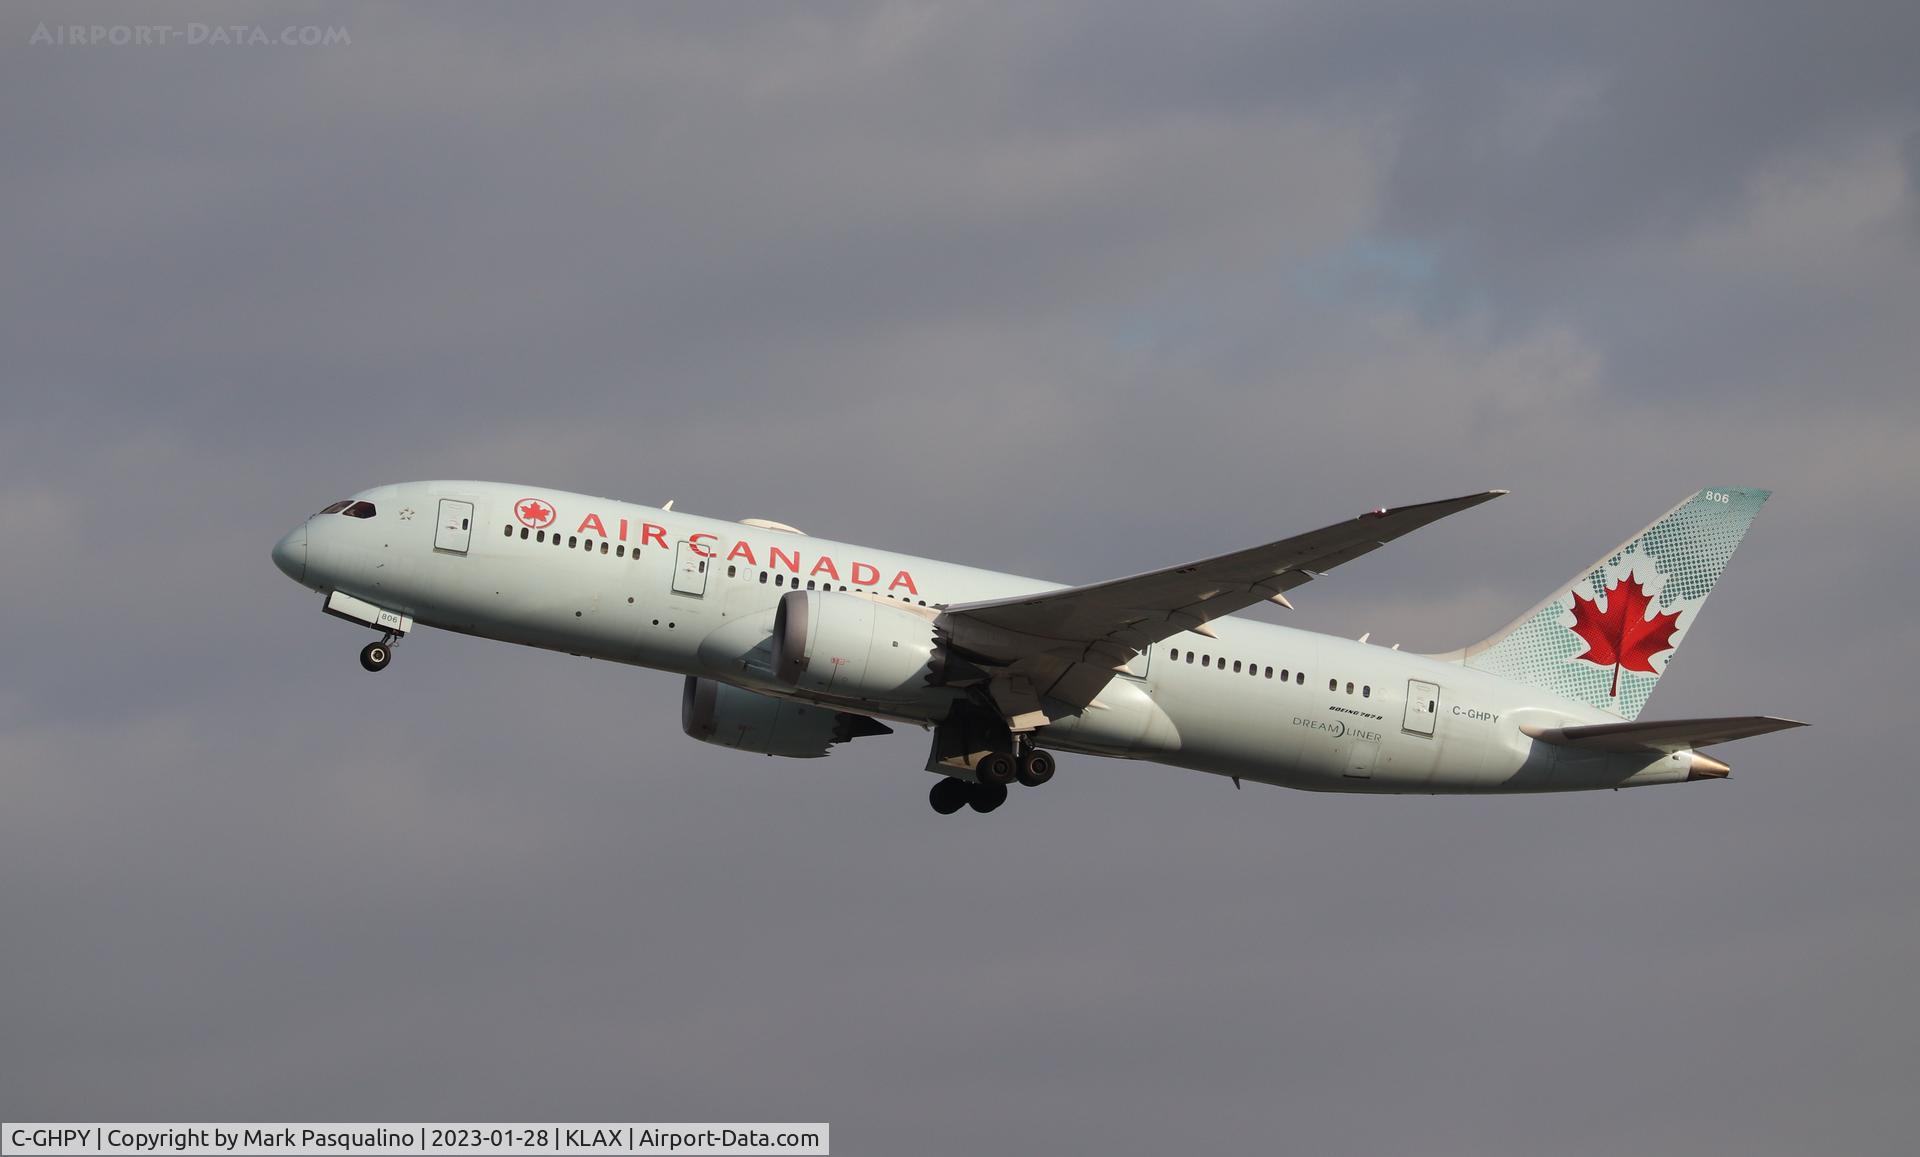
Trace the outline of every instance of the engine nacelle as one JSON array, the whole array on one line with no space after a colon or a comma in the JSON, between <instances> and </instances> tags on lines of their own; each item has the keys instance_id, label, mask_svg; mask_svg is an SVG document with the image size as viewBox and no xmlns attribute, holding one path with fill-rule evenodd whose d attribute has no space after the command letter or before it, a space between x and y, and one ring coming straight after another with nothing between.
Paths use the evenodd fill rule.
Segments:
<instances>
[{"instance_id":1,"label":"engine nacelle","mask_svg":"<svg viewBox=\"0 0 1920 1157\"><path fill-rule=\"evenodd\" d=\"M841 592L809 590L788 592L778 603L772 642L773 669L778 679L802 691L879 703L924 705L941 697L933 688L939 681L940 656L932 619L908 609Z\"/></svg>"},{"instance_id":2,"label":"engine nacelle","mask_svg":"<svg viewBox=\"0 0 1920 1157\"><path fill-rule=\"evenodd\" d=\"M685 733L704 742L764 754L800 758L825 757L830 746L862 735L889 734L891 729L869 717L773 698L717 681L689 675L683 692L682 723Z\"/></svg>"}]
</instances>

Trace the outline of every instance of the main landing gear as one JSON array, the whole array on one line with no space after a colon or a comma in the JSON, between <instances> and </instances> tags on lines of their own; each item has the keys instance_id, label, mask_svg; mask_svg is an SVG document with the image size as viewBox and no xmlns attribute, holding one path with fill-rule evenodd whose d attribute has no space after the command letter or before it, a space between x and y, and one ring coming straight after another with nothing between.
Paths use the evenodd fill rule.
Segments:
<instances>
[{"instance_id":1,"label":"main landing gear","mask_svg":"<svg viewBox=\"0 0 1920 1157\"><path fill-rule=\"evenodd\" d=\"M951 777L944 777L935 782L929 792L929 803L936 812L943 815L952 815L967 806L980 813L991 812L1003 804L1009 795L1006 784L974 783Z\"/></svg>"},{"instance_id":2,"label":"main landing gear","mask_svg":"<svg viewBox=\"0 0 1920 1157\"><path fill-rule=\"evenodd\" d=\"M1018 782L1025 786L1036 787L1046 783L1053 777L1055 770L1055 762L1051 754L1037 748L1029 748L1017 759L1016 776Z\"/></svg>"},{"instance_id":3,"label":"main landing gear","mask_svg":"<svg viewBox=\"0 0 1920 1157\"><path fill-rule=\"evenodd\" d=\"M359 657L362 667L369 672L377 672L386 668L392 658L392 644L396 636L387 633L381 640L369 644L361 650Z\"/></svg>"},{"instance_id":4,"label":"main landing gear","mask_svg":"<svg viewBox=\"0 0 1920 1157\"><path fill-rule=\"evenodd\" d=\"M1008 785L1017 782L1024 786L1035 787L1048 782L1054 775L1055 762L1051 754L1028 745L1018 756L1005 752L991 752L983 756L973 769L977 781L971 782L954 777L942 777L929 790L929 804L940 815L951 815L965 807L979 813L988 813L1000 807L1008 798Z\"/></svg>"}]
</instances>

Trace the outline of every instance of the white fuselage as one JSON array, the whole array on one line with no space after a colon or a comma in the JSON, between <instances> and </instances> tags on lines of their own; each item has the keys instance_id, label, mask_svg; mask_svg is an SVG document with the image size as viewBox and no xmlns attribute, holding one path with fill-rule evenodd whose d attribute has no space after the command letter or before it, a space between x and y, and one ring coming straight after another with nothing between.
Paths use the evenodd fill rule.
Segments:
<instances>
[{"instance_id":1,"label":"white fuselage","mask_svg":"<svg viewBox=\"0 0 1920 1157\"><path fill-rule=\"evenodd\" d=\"M727 682L756 692L916 723L936 722L944 702L918 708L813 698L774 678L767 660L776 604L790 589L824 586L908 606L931 617L943 606L1057 589L1057 584L738 523L564 492L486 482L419 482L380 487L355 495L377 509L372 518L316 514L275 549L276 561L307 587L346 594L439 629ZM1691 754L1585 752L1534 741L1520 727L1609 721L1615 717L1454 663L1230 616L1211 623L1215 639L1184 633L1157 643L1112 681L1089 709L1056 718L1036 735L1041 747L1151 761L1264 783L1322 791L1424 793L1579 790L1686 780ZM442 515L473 506L465 532ZM535 518L518 514L532 501Z\"/></svg>"}]
</instances>

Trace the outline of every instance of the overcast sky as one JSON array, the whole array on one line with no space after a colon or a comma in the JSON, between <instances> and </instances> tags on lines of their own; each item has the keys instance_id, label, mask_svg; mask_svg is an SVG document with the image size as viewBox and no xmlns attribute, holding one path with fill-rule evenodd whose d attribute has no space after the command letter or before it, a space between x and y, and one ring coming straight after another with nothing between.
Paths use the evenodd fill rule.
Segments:
<instances>
[{"instance_id":1,"label":"overcast sky","mask_svg":"<svg viewBox=\"0 0 1920 1157\"><path fill-rule=\"evenodd\" d=\"M830 1120L837 1153L1793 1154L1911 1152L1920 959L1920 788L1912 754L1920 434L1920 9L1909 2L1667 3L426 6L263 8L22 4L0 8L0 623L0 1117L10 1120ZM1723 748L1731 781L1558 798L1327 797L1082 756L992 816L932 814L920 732L859 741L820 762L741 756L680 734L677 677L422 631L374 678L353 657L366 639L273 569L267 551L300 517L360 487L432 476L493 478L794 523L814 533L1066 581L1090 581L1265 541L1389 504L1506 486L1513 495L1407 538L1302 591L1291 624L1438 652L1481 637L1684 495L1708 484L1776 490L1647 714L1784 713L1813 727ZM326 46L33 44L41 23L344 27L351 43Z\"/></svg>"}]
</instances>

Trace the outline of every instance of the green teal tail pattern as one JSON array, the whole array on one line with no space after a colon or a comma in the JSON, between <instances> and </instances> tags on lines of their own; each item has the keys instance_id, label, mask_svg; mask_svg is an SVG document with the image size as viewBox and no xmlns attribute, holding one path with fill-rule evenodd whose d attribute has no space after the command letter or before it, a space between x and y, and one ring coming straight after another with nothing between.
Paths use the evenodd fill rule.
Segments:
<instances>
[{"instance_id":1,"label":"green teal tail pattern","mask_svg":"<svg viewBox=\"0 0 1920 1157\"><path fill-rule=\"evenodd\" d=\"M1692 495L1495 635L1446 657L1472 668L1534 686L1630 720L1636 719L1725 566L1770 492L1762 489L1710 487Z\"/></svg>"}]
</instances>

